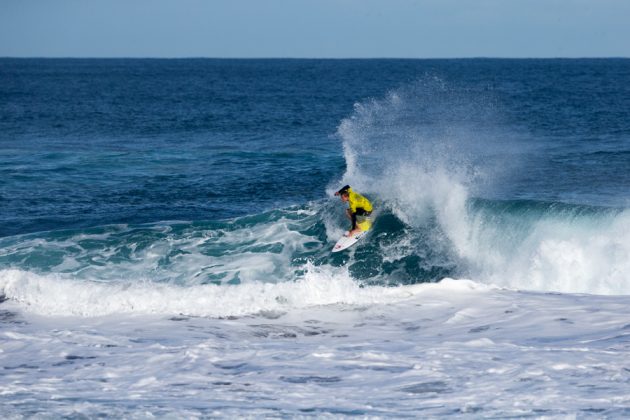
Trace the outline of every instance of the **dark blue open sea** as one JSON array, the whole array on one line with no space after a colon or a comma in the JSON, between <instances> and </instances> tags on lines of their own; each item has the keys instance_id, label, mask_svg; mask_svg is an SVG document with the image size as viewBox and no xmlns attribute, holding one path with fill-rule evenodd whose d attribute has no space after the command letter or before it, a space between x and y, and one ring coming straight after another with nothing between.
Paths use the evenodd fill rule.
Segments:
<instances>
[{"instance_id":1,"label":"dark blue open sea","mask_svg":"<svg viewBox=\"0 0 630 420\"><path fill-rule=\"evenodd\" d=\"M112 416L117 417L404 417L453 415L473 418L516 416L627 417L630 413L630 59L294 60L0 59L0 68L0 412L12 417ZM348 251L332 254L329 250L348 227L343 205L332 193L348 183L375 203L375 226L364 240Z\"/></svg>"}]
</instances>

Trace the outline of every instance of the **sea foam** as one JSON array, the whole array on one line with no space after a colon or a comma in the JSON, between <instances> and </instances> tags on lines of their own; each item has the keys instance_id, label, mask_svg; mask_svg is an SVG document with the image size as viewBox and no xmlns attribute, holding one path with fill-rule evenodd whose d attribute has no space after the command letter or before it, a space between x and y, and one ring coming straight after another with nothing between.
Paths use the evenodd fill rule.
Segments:
<instances>
[{"instance_id":1,"label":"sea foam","mask_svg":"<svg viewBox=\"0 0 630 420\"><path fill-rule=\"evenodd\" d=\"M333 270L310 267L303 278L293 282L274 283L254 282L237 285L201 285L184 287L175 285L137 282L108 283L89 281L78 281L58 275L41 275L14 269L0 271L0 294L30 311L44 315L77 316L100 316L124 313L149 314L179 314L193 316L222 317L239 316L264 312L279 312L324 305L366 305L391 303L406 300L426 290L430 290L431 285L413 285L401 287L359 286L349 275L345 269ZM470 281L447 281L438 286L446 290L473 290L482 286Z\"/></svg>"}]
</instances>

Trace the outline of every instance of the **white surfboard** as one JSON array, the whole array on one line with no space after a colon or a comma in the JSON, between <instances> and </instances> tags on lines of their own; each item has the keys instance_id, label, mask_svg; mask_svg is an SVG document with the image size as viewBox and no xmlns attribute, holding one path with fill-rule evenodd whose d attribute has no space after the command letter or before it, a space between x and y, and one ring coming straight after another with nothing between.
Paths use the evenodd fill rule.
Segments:
<instances>
[{"instance_id":1,"label":"white surfboard","mask_svg":"<svg viewBox=\"0 0 630 420\"><path fill-rule=\"evenodd\" d=\"M367 231L362 231L350 237L345 236L345 235L340 238L334 246L332 251L333 253L341 251L346 249L353 245L357 242L363 237L367 234Z\"/></svg>"}]
</instances>

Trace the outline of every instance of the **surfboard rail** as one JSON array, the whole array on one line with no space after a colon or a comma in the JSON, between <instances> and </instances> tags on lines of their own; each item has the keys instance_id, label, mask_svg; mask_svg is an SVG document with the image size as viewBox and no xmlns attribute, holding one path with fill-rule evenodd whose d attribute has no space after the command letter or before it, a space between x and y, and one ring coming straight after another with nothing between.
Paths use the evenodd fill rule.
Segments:
<instances>
[{"instance_id":1,"label":"surfboard rail","mask_svg":"<svg viewBox=\"0 0 630 420\"><path fill-rule=\"evenodd\" d=\"M344 235L337 241L332 250L333 253L342 251L348 248L356 243L367 234L367 231L362 231L350 237Z\"/></svg>"}]
</instances>

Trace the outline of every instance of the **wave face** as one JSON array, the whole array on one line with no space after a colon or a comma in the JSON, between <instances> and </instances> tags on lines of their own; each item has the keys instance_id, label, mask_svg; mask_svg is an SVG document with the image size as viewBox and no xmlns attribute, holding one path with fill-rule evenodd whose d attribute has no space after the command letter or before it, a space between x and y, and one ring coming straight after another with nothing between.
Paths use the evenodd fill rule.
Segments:
<instances>
[{"instance_id":1,"label":"wave face","mask_svg":"<svg viewBox=\"0 0 630 420\"><path fill-rule=\"evenodd\" d=\"M330 250L336 238L343 233L343 214L329 202L314 203L309 207L287 209L221 223L165 223L143 226L112 226L76 231L64 231L5 238L0 241L2 265L12 267L0 270L0 290L4 296L45 314L93 316L117 313L175 313L217 317L276 312L322 304L360 304L396 302L412 293L404 285L439 281L446 277L472 278L476 281L515 289L604 294L630 294L627 279L630 273L630 212L581 206L519 201L470 200L451 202L451 208L428 206L426 218L408 219L409 208L401 207L399 201L382 203L374 228L367 240L347 253L332 254Z\"/></svg>"},{"instance_id":2,"label":"wave face","mask_svg":"<svg viewBox=\"0 0 630 420\"><path fill-rule=\"evenodd\" d=\"M334 254L330 252L335 241L344 231L343 209L326 200L299 207L278 210L223 222L174 222L135 226L121 225L24 235L0 239L0 263L7 268L0 271L0 289L6 297L20 301L46 313L71 313L94 315L118 311L167 312L224 316L317 304L361 301L360 295L375 296L382 292L361 288L366 285L384 286L440 280L452 271L452 262L442 257L427 260L412 252L407 226L390 212L381 214L374 228L371 240L347 253ZM194 296L205 296L198 306L191 300Z\"/></svg>"}]
</instances>

